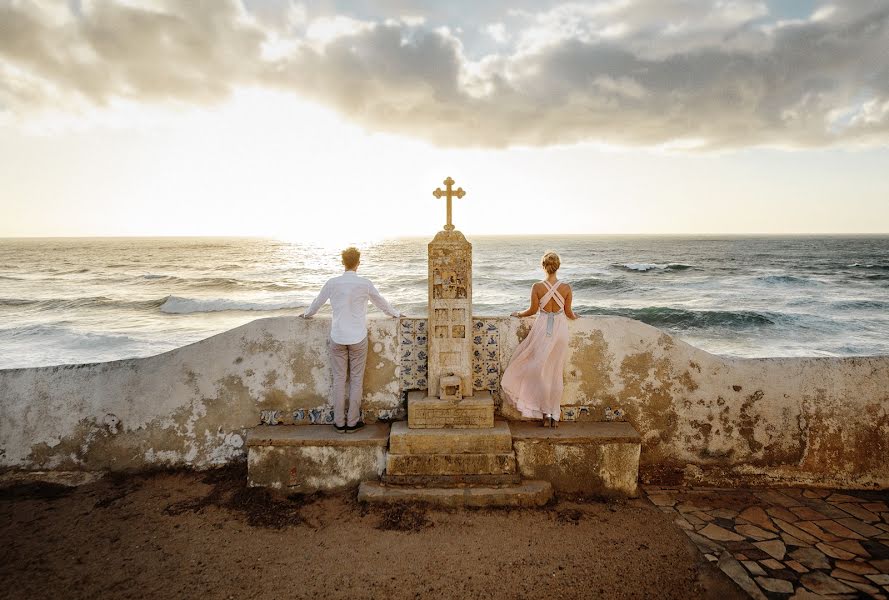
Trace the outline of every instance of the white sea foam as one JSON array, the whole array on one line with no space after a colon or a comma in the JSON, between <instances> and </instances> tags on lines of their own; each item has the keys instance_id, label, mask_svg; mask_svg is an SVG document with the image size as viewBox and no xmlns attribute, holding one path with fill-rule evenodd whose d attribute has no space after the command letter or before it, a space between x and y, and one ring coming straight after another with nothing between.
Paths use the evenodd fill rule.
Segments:
<instances>
[{"instance_id":1,"label":"white sea foam","mask_svg":"<svg viewBox=\"0 0 889 600\"><path fill-rule=\"evenodd\" d=\"M286 299L279 298L260 301L252 301L218 298L186 298L175 296L169 296L160 307L160 311L169 314L185 314L230 311L271 311L289 309L298 309L305 306L305 302L290 298Z\"/></svg>"}]
</instances>

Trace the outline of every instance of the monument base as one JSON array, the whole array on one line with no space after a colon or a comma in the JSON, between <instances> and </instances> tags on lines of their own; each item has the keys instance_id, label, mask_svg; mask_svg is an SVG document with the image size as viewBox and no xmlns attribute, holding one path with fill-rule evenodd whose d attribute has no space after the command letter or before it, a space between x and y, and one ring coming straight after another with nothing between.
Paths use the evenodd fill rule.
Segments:
<instances>
[{"instance_id":1,"label":"monument base","mask_svg":"<svg viewBox=\"0 0 889 600\"><path fill-rule=\"evenodd\" d=\"M525 481L516 485L495 487L491 486L457 487L422 487L392 486L373 481L367 481L360 485L358 495L359 501L375 504L388 504L408 502L418 502L451 507L489 507L493 506L530 507L540 507L548 503L552 497L553 491L551 484L545 481Z\"/></svg>"},{"instance_id":2,"label":"monument base","mask_svg":"<svg viewBox=\"0 0 889 600\"><path fill-rule=\"evenodd\" d=\"M449 429L492 428L494 424L494 403L490 391L477 391L474 396L465 397L460 400L445 400L435 397L431 397L421 391L413 391L408 393L408 426L412 429Z\"/></svg>"}]
</instances>

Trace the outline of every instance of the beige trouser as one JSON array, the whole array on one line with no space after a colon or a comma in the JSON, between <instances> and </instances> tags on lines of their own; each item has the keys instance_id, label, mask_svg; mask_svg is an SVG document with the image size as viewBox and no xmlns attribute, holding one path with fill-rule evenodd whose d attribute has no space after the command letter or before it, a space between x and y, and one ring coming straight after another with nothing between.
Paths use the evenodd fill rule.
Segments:
<instances>
[{"instance_id":1,"label":"beige trouser","mask_svg":"<svg viewBox=\"0 0 889 600\"><path fill-rule=\"evenodd\" d=\"M366 336L361 342L347 345L338 344L329 339L330 358L333 380L330 395L330 401L334 409L334 421L337 426L354 426L360 419L360 408L363 391L363 380L367 355L368 341ZM347 373L347 363L348 367L350 384L349 389L349 401L348 416L345 415L345 388Z\"/></svg>"}]
</instances>

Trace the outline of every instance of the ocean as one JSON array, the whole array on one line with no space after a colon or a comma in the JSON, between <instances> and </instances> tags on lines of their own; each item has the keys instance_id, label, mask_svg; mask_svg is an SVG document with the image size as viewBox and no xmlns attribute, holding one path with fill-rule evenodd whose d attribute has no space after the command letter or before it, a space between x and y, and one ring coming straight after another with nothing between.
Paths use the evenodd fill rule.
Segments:
<instances>
[{"instance_id":1,"label":"ocean","mask_svg":"<svg viewBox=\"0 0 889 600\"><path fill-rule=\"evenodd\" d=\"M561 279L573 285L575 310L582 315L618 315L638 319L712 353L740 357L889 355L889 236L829 237L638 236L548 236L544 237L471 237L474 253L474 312L478 315L504 315L527 307L530 285L541 277L540 256L552 248L562 256ZM327 278L341 273L337 248L281 240L230 238L69 238L61 239L0 239L0 369L91 362L148 356L188 344L261 317L299 314ZM364 243L360 274L371 278L385 297L410 317L426 313L426 239L398 239Z\"/></svg>"}]
</instances>

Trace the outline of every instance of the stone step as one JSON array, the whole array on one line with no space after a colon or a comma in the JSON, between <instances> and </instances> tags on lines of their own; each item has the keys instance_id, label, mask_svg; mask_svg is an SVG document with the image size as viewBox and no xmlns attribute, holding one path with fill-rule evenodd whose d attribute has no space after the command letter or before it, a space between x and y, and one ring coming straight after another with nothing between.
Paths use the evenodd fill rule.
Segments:
<instances>
[{"instance_id":1,"label":"stone step","mask_svg":"<svg viewBox=\"0 0 889 600\"><path fill-rule=\"evenodd\" d=\"M490 507L499 506L522 507L539 507L548 503L554 494L550 482L528 480L517 485L496 487L490 486L475 486L458 488L389 486L375 481L364 482L360 485L358 496L359 501L375 504L387 504L409 502L419 502L451 507Z\"/></svg>"},{"instance_id":2,"label":"stone step","mask_svg":"<svg viewBox=\"0 0 889 600\"><path fill-rule=\"evenodd\" d=\"M381 478L382 482L389 485L397 485L431 487L455 487L471 485L492 486L514 485L521 482L521 475L516 472L509 474L479 474L473 475L469 474L451 475L392 475L385 472Z\"/></svg>"},{"instance_id":3,"label":"stone step","mask_svg":"<svg viewBox=\"0 0 889 600\"><path fill-rule=\"evenodd\" d=\"M389 441L389 453L406 455L427 454L504 454L512 452L512 439L509 425L504 421L496 421L492 429L447 429L443 428L429 429L409 429L408 423L401 421L392 424Z\"/></svg>"},{"instance_id":4,"label":"stone step","mask_svg":"<svg viewBox=\"0 0 889 600\"><path fill-rule=\"evenodd\" d=\"M548 480L558 492L599 496L622 496L636 497L638 493L638 475L641 446L641 437L629 422L590 422L562 423L556 428L544 428L535 423L523 422L510 422L518 469L523 478Z\"/></svg>"},{"instance_id":5,"label":"stone step","mask_svg":"<svg viewBox=\"0 0 889 600\"><path fill-rule=\"evenodd\" d=\"M395 454L390 452L387 457L386 464L386 473L393 475L471 475L510 474L516 472L516 458L513 452L498 454L441 454L413 455Z\"/></svg>"},{"instance_id":6,"label":"stone step","mask_svg":"<svg viewBox=\"0 0 889 600\"><path fill-rule=\"evenodd\" d=\"M445 428L454 429L494 428L494 401L489 391L478 391L471 397L464 398L460 400L442 400L436 397L430 397L421 391L413 391L408 393L408 426L412 429Z\"/></svg>"},{"instance_id":7,"label":"stone step","mask_svg":"<svg viewBox=\"0 0 889 600\"><path fill-rule=\"evenodd\" d=\"M389 424L375 423L351 434L337 433L332 425L292 425L258 426L247 431L247 442L248 485L269 487L291 493L307 493L348 489L358 486L361 481L378 478L384 470Z\"/></svg>"}]
</instances>

